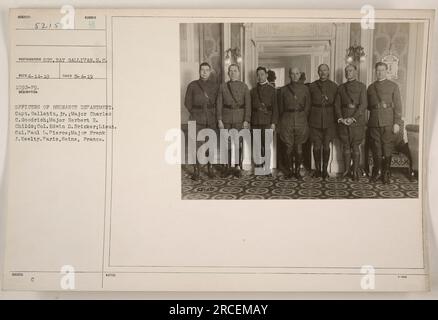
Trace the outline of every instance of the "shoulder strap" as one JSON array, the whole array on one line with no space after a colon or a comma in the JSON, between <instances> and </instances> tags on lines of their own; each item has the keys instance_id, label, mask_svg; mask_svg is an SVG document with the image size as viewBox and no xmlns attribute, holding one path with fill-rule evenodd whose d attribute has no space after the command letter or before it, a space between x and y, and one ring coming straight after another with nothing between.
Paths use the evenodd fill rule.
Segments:
<instances>
[{"instance_id":1,"label":"shoulder strap","mask_svg":"<svg viewBox=\"0 0 438 320\"><path fill-rule=\"evenodd\" d=\"M348 81L344 86L344 90L347 96L350 101L350 103L354 103L354 100L351 95L348 89Z\"/></svg>"},{"instance_id":2,"label":"shoulder strap","mask_svg":"<svg viewBox=\"0 0 438 320\"><path fill-rule=\"evenodd\" d=\"M378 91L375 81L372 85L378 99L381 104L382 100L382 99L380 95L379 90Z\"/></svg>"},{"instance_id":3,"label":"shoulder strap","mask_svg":"<svg viewBox=\"0 0 438 320\"><path fill-rule=\"evenodd\" d=\"M197 81L196 82L198 86L201 90L206 98L209 99L209 97L207 93L203 87L201 85L199 80Z\"/></svg>"},{"instance_id":4,"label":"shoulder strap","mask_svg":"<svg viewBox=\"0 0 438 320\"><path fill-rule=\"evenodd\" d=\"M316 83L320 92L321 92L321 95L325 95L324 94L321 84L319 80L317 80Z\"/></svg>"},{"instance_id":5,"label":"shoulder strap","mask_svg":"<svg viewBox=\"0 0 438 320\"><path fill-rule=\"evenodd\" d=\"M290 92L291 92L294 97L296 97L296 94L294 90L293 90L291 85L289 84L285 87L287 87Z\"/></svg>"},{"instance_id":6,"label":"shoulder strap","mask_svg":"<svg viewBox=\"0 0 438 320\"><path fill-rule=\"evenodd\" d=\"M228 80L227 85L228 89L231 95L233 100L234 100L235 103L238 103L237 99L235 97L231 88L230 80L229 82Z\"/></svg>"},{"instance_id":7,"label":"shoulder strap","mask_svg":"<svg viewBox=\"0 0 438 320\"><path fill-rule=\"evenodd\" d=\"M262 86L257 85L256 89L259 102L262 104L264 103L261 96L260 87Z\"/></svg>"}]
</instances>

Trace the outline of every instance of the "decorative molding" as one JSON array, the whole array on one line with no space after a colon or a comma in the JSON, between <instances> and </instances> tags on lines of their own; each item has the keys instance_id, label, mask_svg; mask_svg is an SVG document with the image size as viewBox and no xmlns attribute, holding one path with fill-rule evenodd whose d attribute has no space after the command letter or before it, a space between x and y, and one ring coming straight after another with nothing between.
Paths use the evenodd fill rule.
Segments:
<instances>
[{"instance_id":1,"label":"decorative molding","mask_svg":"<svg viewBox=\"0 0 438 320\"><path fill-rule=\"evenodd\" d=\"M296 52L300 51L305 52L309 49L313 51L319 50L321 52L326 51L330 44L328 40L309 40L305 41L301 40L286 40L281 42L273 40L255 40L259 54L260 53L266 54L270 53L275 54L286 54L290 52Z\"/></svg>"},{"instance_id":2,"label":"decorative molding","mask_svg":"<svg viewBox=\"0 0 438 320\"><path fill-rule=\"evenodd\" d=\"M223 80L223 63L222 28L221 24L217 23L212 24L199 24L199 61L203 62L207 62L211 65L213 70L211 76L213 80L219 83Z\"/></svg>"},{"instance_id":3,"label":"decorative molding","mask_svg":"<svg viewBox=\"0 0 438 320\"><path fill-rule=\"evenodd\" d=\"M376 25L374 33L373 63L380 61L388 54L392 54L399 58L398 73L398 78L392 80L399 85L402 101L403 109L402 114L405 118L407 111L406 105L408 92L414 88L406 86L409 81L408 76L408 59L410 47L410 38L409 23L381 23ZM415 41L412 45L416 46ZM410 75L411 78L414 75Z\"/></svg>"},{"instance_id":4,"label":"decorative molding","mask_svg":"<svg viewBox=\"0 0 438 320\"><path fill-rule=\"evenodd\" d=\"M254 73L257 67L258 61L258 56L256 50L256 44L254 40L254 24L250 23L243 23L244 45L244 66L245 64L244 73L244 80L247 85L251 88L256 81Z\"/></svg>"},{"instance_id":5,"label":"decorative molding","mask_svg":"<svg viewBox=\"0 0 438 320\"><path fill-rule=\"evenodd\" d=\"M420 109L420 104L417 102L421 100L421 63L422 51L421 41L423 40L423 28L416 24L409 24L409 45L407 69L407 88L409 88L406 93L405 120L407 124L415 124L419 123Z\"/></svg>"},{"instance_id":6,"label":"decorative molding","mask_svg":"<svg viewBox=\"0 0 438 320\"><path fill-rule=\"evenodd\" d=\"M204 61L204 24L199 24L199 57L200 61Z\"/></svg>"},{"instance_id":7,"label":"decorative molding","mask_svg":"<svg viewBox=\"0 0 438 320\"><path fill-rule=\"evenodd\" d=\"M322 39L327 40L333 38L332 27L331 29L332 24L330 23L317 24L301 23L296 23L292 24L288 23L259 23L254 26L255 31L254 36L258 39L304 39Z\"/></svg>"},{"instance_id":8,"label":"decorative molding","mask_svg":"<svg viewBox=\"0 0 438 320\"><path fill-rule=\"evenodd\" d=\"M187 31L186 29L187 35L187 62L196 62L195 45L196 41L195 36L195 24L191 23L186 25L187 27Z\"/></svg>"},{"instance_id":9,"label":"decorative molding","mask_svg":"<svg viewBox=\"0 0 438 320\"><path fill-rule=\"evenodd\" d=\"M223 37L223 50L228 50L226 49L231 48L231 24L229 23L224 23L223 26L223 33L222 31ZM229 67L224 63L223 64L223 69L224 81L228 81L229 79L228 72L227 68Z\"/></svg>"},{"instance_id":10,"label":"decorative molding","mask_svg":"<svg viewBox=\"0 0 438 320\"><path fill-rule=\"evenodd\" d=\"M359 64L359 81L363 82L367 86L372 83L373 79L373 55L374 49L373 45L374 31L373 29L361 29L360 38L360 43L366 53L366 57L365 61Z\"/></svg>"},{"instance_id":11,"label":"decorative molding","mask_svg":"<svg viewBox=\"0 0 438 320\"><path fill-rule=\"evenodd\" d=\"M346 63L345 60L345 50L349 47L350 39L350 23L335 23L336 28L335 37L335 49L334 56L335 54L334 69L335 73L334 77L335 81L339 84L345 82L345 78L344 69Z\"/></svg>"}]
</instances>

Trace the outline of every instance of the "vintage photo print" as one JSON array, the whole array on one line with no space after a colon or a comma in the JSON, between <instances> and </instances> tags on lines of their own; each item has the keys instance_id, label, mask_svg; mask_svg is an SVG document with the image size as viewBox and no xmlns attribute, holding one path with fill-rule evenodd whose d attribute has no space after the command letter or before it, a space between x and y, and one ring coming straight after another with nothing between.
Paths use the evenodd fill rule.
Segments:
<instances>
[{"instance_id":1,"label":"vintage photo print","mask_svg":"<svg viewBox=\"0 0 438 320\"><path fill-rule=\"evenodd\" d=\"M425 24L413 22L378 22L371 28L365 28L360 22L276 23L180 23L180 61L182 150L181 193L182 199L308 199L419 198L419 162L421 150L419 143L422 130L422 111L424 104L426 46L424 42Z\"/></svg>"},{"instance_id":2,"label":"vintage photo print","mask_svg":"<svg viewBox=\"0 0 438 320\"><path fill-rule=\"evenodd\" d=\"M9 122L7 180L4 288L15 290L61 290L70 274L75 276L76 290L105 291L229 292L354 291L417 291L429 289L428 222L430 185L428 159L432 118L432 44L435 12L428 10L376 10L374 18L364 19L360 10L202 10L76 9L74 28L64 30L59 21L65 15L56 9L15 9L10 11Z\"/></svg>"}]
</instances>

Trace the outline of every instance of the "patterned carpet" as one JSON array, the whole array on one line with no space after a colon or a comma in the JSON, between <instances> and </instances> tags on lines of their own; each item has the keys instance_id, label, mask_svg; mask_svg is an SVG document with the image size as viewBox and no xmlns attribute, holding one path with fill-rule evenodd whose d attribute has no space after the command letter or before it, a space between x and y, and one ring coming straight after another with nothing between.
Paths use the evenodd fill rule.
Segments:
<instances>
[{"instance_id":1,"label":"patterned carpet","mask_svg":"<svg viewBox=\"0 0 438 320\"><path fill-rule=\"evenodd\" d=\"M407 177L405 172L400 169L392 169L391 183L386 185L380 182L376 183L370 183L368 177L361 177L358 183L349 178L331 177L325 181L321 178L314 178L307 175L300 182L294 178L288 179L283 175L273 176L263 176L245 175L240 178L230 177L209 179L206 175L206 168L202 169L201 180L193 181L190 177L192 166L182 166L182 199L287 199L344 199L377 198L393 199L398 198L418 198L418 180L410 181Z\"/></svg>"}]
</instances>

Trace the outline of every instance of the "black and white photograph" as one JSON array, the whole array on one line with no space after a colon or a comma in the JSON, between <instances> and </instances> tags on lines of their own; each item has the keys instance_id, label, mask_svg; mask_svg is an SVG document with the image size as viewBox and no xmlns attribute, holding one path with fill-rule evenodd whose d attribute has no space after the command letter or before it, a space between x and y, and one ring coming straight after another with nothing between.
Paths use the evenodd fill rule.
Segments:
<instances>
[{"instance_id":1,"label":"black and white photograph","mask_svg":"<svg viewBox=\"0 0 438 320\"><path fill-rule=\"evenodd\" d=\"M184 23L180 24L181 127L185 146L182 162L182 199L304 199L419 198L419 160L421 156L420 139L425 82L424 77L425 53L423 39L426 32L424 24L412 22L377 22L370 27L359 23L332 22L304 23Z\"/></svg>"},{"instance_id":2,"label":"black and white photograph","mask_svg":"<svg viewBox=\"0 0 438 320\"><path fill-rule=\"evenodd\" d=\"M436 9L409 10L363 5L300 9L288 4L290 8L254 9L213 9L81 8L70 5L59 8L11 9L8 15L4 83L6 138L3 196L0 209L4 215L4 245L0 244L2 260L0 285L11 297L21 291L44 297L62 292L80 295L88 291L102 296L122 294L187 294L207 297L333 297L328 294L372 298L405 297L433 297L425 292L436 289L437 262L436 241L437 218L433 215L438 169L436 93L437 55L433 48L437 41ZM165 317L210 317L214 310L211 304L194 312L178 303L165 310ZM269 312L265 304L255 304L238 310ZM237 308L230 307L223 316L239 315Z\"/></svg>"}]
</instances>

